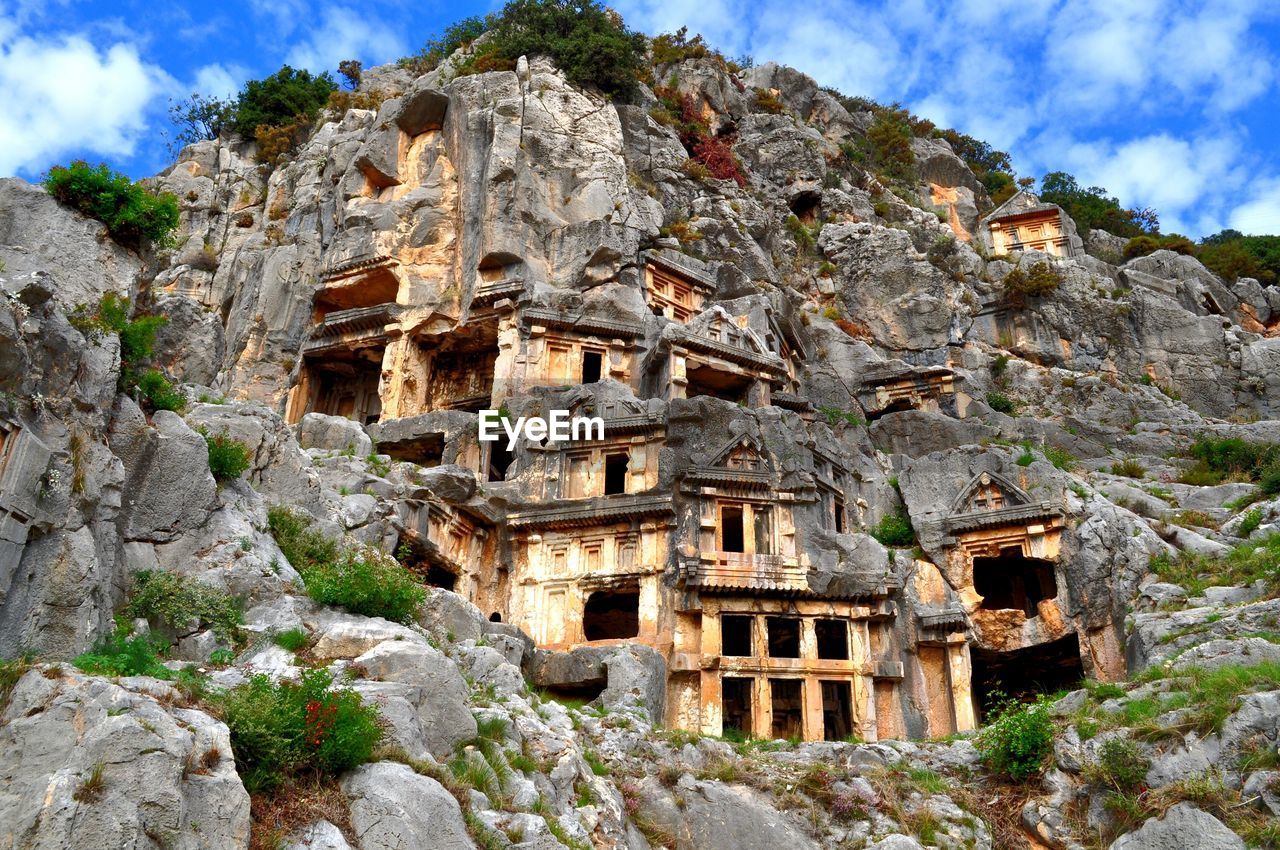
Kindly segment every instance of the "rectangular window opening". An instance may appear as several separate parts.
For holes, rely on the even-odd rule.
[[[748,657],[752,655],[752,626],[753,620],[752,616],[732,615],[722,615],[721,620],[721,633],[722,647],[721,652],[722,656]]]
[[[623,453],[605,455],[605,474],[604,491],[605,495],[624,494],[627,490],[626,486],[629,462],[629,456]]]
[[[820,619],[815,622],[815,628],[818,658],[824,660],[849,660],[849,650],[848,627],[844,620]]]
[[[743,523],[743,509],[739,506],[723,506],[721,510],[721,551],[741,553],[745,551],[744,543],[745,539]]]
[[[582,357],[582,383],[586,384],[600,382],[602,375],[602,353],[597,351],[584,351]]]
[[[768,657],[773,658],[800,658],[800,622],[799,618],[783,617],[770,617],[766,618],[768,641]]]

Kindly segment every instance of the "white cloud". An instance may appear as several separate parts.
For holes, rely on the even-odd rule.
[[[197,69],[191,91],[219,99],[230,99],[238,93],[242,83],[249,75],[244,68],[234,65],[229,67],[217,63],[203,66]]]
[[[72,152],[88,151],[103,156],[129,157],[145,127],[145,113],[155,97],[170,84],[159,67],[143,62],[134,46],[120,42],[102,51],[81,36],[44,39],[17,36],[15,29],[0,27],[0,90],[6,93],[5,107],[0,112],[0,174],[32,173],[44,170]]]
[[[1230,212],[1228,219],[1228,226],[1247,234],[1280,234],[1280,178],[1274,178],[1254,184],[1250,199]]]
[[[320,27],[309,32],[304,40],[290,48],[285,61],[290,65],[317,73],[335,70],[339,62],[346,59],[356,59],[380,63],[392,60],[406,53],[404,38],[385,23],[344,8],[326,8]]]

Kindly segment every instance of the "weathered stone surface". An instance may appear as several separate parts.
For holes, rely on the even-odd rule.
[[[457,801],[435,780],[419,775],[403,764],[380,762],[359,767],[344,778],[342,786],[350,801],[352,827],[359,837],[361,850],[406,850],[417,847],[431,847],[443,850],[472,850],[475,846],[469,836]]]
[[[359,457],[364,457],[372,452],[373,444],[365,430],[357,423],[348,418],[312,412],[303,416],[297,427],[298,442],[304,448],[314,448],[325,449],[337,452],[350,452]]]
[[[29,671],[19,682],[0,721],[0,814],[5,846],[31,848],[99,848],[142,847],[161,839],[174,848],[245,848],[249,837],[249,799],[235,770],[227,727],[199,710],[164,708],[153,698],[109,682],[63,669]],[[96,769],[101,774],[100,786],[89,782]]]
[[[1111,850],[1187,850],[1194,847],[1206,850],[1235,850],[1246,846],[1243,840],[1225,826],[1216,818],[1200,810],[1190,803],[1179,803],[1171,808],[1163,818],[1152,818],[1137,830],[1122,836],[1111,844]]]
[[[404,694],[416,708],[427,748],[438,758],[445,759],[452,753],[457,745],[476,736],[476,724],[467,704],[468,689],[456,666],[439,651],[424,643],[390,640],[379,644],[356,658],[353,663],[363,669],[368,678],[411,686],[413,690]]]

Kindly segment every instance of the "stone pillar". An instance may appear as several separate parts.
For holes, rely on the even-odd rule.
[[[688,382],[686,370],[687,364],[687,352],[684,348],[673,346],[669,350],[667,370],[667,385],[664,396],[667,400],[687,398],[687,386]]]

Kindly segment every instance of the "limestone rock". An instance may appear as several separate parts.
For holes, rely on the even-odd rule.
[[[349,773],[342,781],[343,790],[350,800],[352,827],[360,837],[360,850],[402,850],[414,847],[431,847],[443,850],[475,850],[457,801],[435,780],[420,775],[404,765],[386,761],[362,766]]]
[[[1214,817],[1202,811],[1190,803],[1179,803],[1171,808],[1163,817],[1150,819],[1137,830],[1122,836],[1110,845],[1111,850],[1188,850],[1192,847],[1207,850],[1233,850],[1245,848],[1245,842]]]

